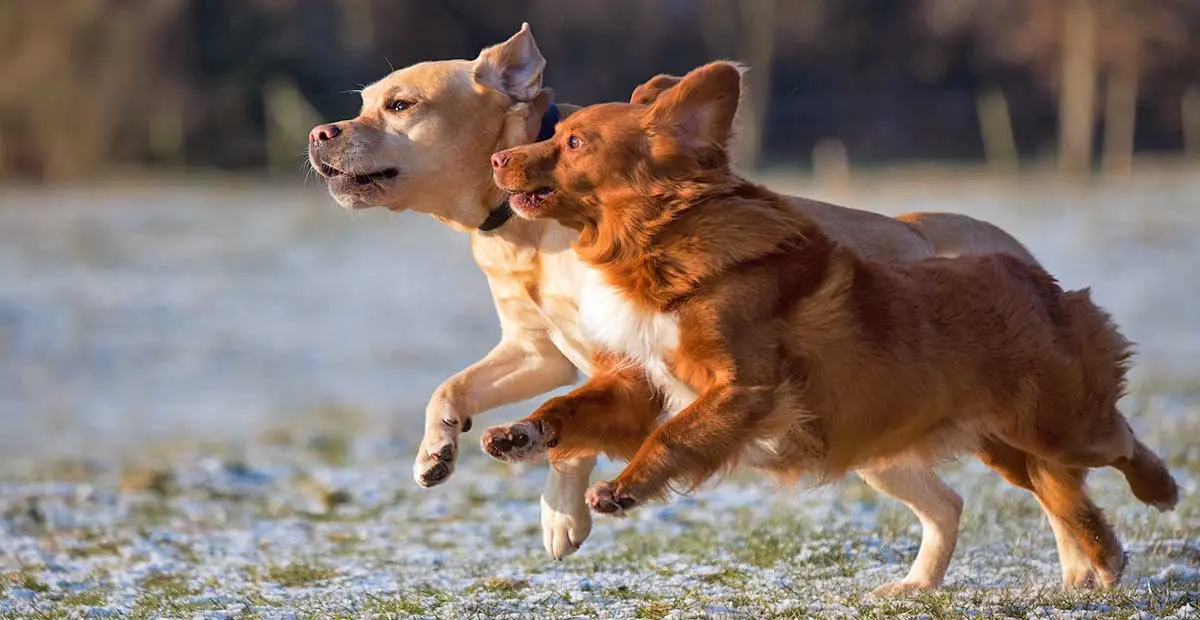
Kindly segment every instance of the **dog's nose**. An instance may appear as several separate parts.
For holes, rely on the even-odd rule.
[[[324,142],[332,139],[340,135],[341,129],[335,124],[324,124],[313,128],[309,135],[310,143]]]
[[[496,153],[491,156],[491,164],[494,169],[499,169],[505,167],[509,161],[509,155],[503,151],[499,153]]]

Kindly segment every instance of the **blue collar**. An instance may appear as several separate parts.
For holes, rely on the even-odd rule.
[[[488,216],[478,228],[479,232],[492,232],[507,222],[514,215],[507,197],[502,203],[490,211]],[[560,119],[560,113],[556,104],[551,102],[543,116],[536,141],[541,142],[554,136],[556,126]]]
[[[540,142],[548,139],[554,136],[556,126],[560,119],[560,113],[556,104],[551,102],[542,119],[538,136],[536,141]]]

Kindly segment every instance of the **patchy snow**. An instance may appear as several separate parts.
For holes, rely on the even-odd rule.
[[[742,473],[669,504],[648,506],[623,520],[600,519],[581,551],[561,562],[548,560],[541,548],[537,499],[546,469],[495,464],[472,447],[478,431],[464,436],[464,455],[453,479],[441,488],[422,490],[408,477],[426,399],[440,380],[484,354],[498,332],[485,282],[471,262],[464,238],[421,216],[339,212],[318,189],[155,187],[116,190],[0,193],[0,489],[0,617],[52,616],[293,617],[297,616],[650,618],[871,617],[1197,617],[1200,594],[1200,288],[1195,277],[1200,210],[1194,203],[1200,180],[1179,176],[1140,186],[1109,186],[1079,191],[1044,184],[866,187],[852,203],[881,211],[952,210],[974,214],[1013,231],[1068,287],[1089,286],[1139,346],[1136,379],[1125,407],[1144,440],[1167,457],[1185,492],[1178,511],[1162,515],[1135,502],[1115,472],[1098,471],[1091,483],[1131,555],[1123,585],[1112,593],[1062,593],[1052,535],[1034,501],[971,460],[944,467],[948,482],[966,498],[961,537],[943,592],[904,601],[875,600],[869,590],[904,575],[920,541],[916,518],[854,479],[819,489],[775,489]],[[528,403],[489,416],[482,426],[528,411]],[[619,465],[603,463],[598,476],[614,475]]]

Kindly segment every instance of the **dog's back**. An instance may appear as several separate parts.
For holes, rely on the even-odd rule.
[[[1040,355],[1059,357],[1066,362],[1063,371],[1071,376],[1043,378],[1043,398],[1048,399],[1040,407],[1060,407],[1063,419],[1069,418],[1080,436],[1093,431],[1098,438],[1107,432],[1107,425],[1115,423],[1114,417],[1120,417],[1116,407],[1118,401],[1124,394],[1131,349],[1129,341],[1119,332],[1110,315],[1092,301],[1089,289],[1064,291],[1054,277],[1042,269],[1012,256],[996,254],[982,257],[968,258],[969,262],[987,263],[1002,277],[1011,280],[1010,290],[1019,291],[1023,288],[1029,293],[1023,297],[1031,307],[1028,317],[1045,322],[1045,329],[1050,337]],[[1041,411],[1039,420],[1056,417],[1052,412]],[[1052,396],[1064,399],[1056,403]],[[1020,303],[1022,299],[1018,298],[1011,303]]]
[[[1088,291],[1064,292],[1052,276],[1018,258],[998,254],[900,263],[865,261],[844,248],[836,249],[834,261],[844,267],[832,269],[825,290],[841,290],[840,299],[824,299],[819,293],[796,305],[789,322],[796,327],[789,346],[800,360],[816,360],[797,365],[813,373],[801,398],[815,404],[825,419],[828,474],[836,475],[860,462],[906,455],[927,458],[950,454],[974,443],[980,432],[1018,436],[1026,447],[1089,453],[1072,456],[1094,461],[1088,438],[1111,435],[1112,426],[1125,424],[1114,406],[1124,391],[1129,346],[1105,312],[1091,302]],[[1106,445],[1099,452],[1112,453]]]
[[[1125,388],[1130,346],[1106,312],[1093,303],[1088,290],[1064,291],[1054,277],[1039,267],[1007,254],[995,254],[947,259],[930,259],[900,270],[926,272],[930,277],[917,290],[931,297],[935,316],[950,317],[944,326],[954,339],[943,347],[982,363],[975,368],[993,385],[1012,392],[1000,398],[1012,412],[1031,417],[1016,422],[1033,426],[1058,427],[1067,420],[1080,432],[1111,417]]]

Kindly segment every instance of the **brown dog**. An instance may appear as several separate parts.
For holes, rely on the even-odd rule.
[[[1174,507],[1179,491],[1160,459],[1138,441],[1116,405],[1124,389],[1129,345],[1085,291],[1064,293],[1043,270],[1006,254],[896,263],[867,260],[831,236],[795,202],[732,174],[726,149],[740,94],[741,71],[730,63],[714,63],[695,70],[649,105],[606,104],[585,108],[560,124],[554,139],[494,154],[495,178],[523,217],[550,218],[581,232],[575,251],[594,270],[581,295],[581,324],[595,348],[592,379],[567,395],[551,399],[524,421],[485,432],[484,447],[496,457],[511,460],[551,450],[552,459],[600,450],[631,462],[615,480],[594,485],[588,501],[597,512],[619,514],[676,488],[690,489],[739,461],[789,479],[806,473],[826,482],[850,471],[923,466],[971,450],[1013,483],[1031,490],[1080,546],[1102,587],[1116,584],[1125,563],[1120,543],[1083,488],[1088,467],[1114,466],[1124,473],[1136,497],[1165,510]],[[884,590],[903,591],[939,586],[938,580],[910,580]],[[664,408],[670,419],[653,428]]]
[[[445,381],[434,393],[425,413],[425,431],[412,474],[423,487],[445,482],[454,470],[459,434],[470,427],[473,416],[500,406],[528,399],[574,382],[579,370],[589,374],[591,353],[578,328],[578,295],[586,270],[570,249],[577,233],[550,220],[530,221],[514,217],[485,232],[479,228],[506,208],[505,193],[493,184],[488,159],[498,149],[533,142],[550,95],[541,85],[545,61],[526,25],[512,39],[482,51],[476,59],[425,62],[401,69],[362,90],[363,109],[355,118],[314,128],[310,136],[310,159],[314,168],[328,180],[330,193],[346,208],[382,207],[430,214],[458,230],[471,231],[472,256],[487,276],[503,330],[500,341],[483,359]],[[963,215],[934,213],[896,218],[811,201],[796,205],[840,241],[871,257],[906,260],[930,256],[1004,252],[1034,262],[1023,246],[997,227]],[[543,542],[551,556],[559,559],[575,551],[590,533],[591,517],[583,498],[595,460],[585,456],[551,469],[542,500]],[[928,527],[952,533],[957,530],[959,498],[929,470],[865,478],[872,486],[913,506]],[[1065,578],[1085,581],[1091,570],[1066,536],[1062,555]],[[638,98],[651,99],[679,79],[660,75],[639,89]],[[559,103],[560,114],[568,117],[576,108]]]

